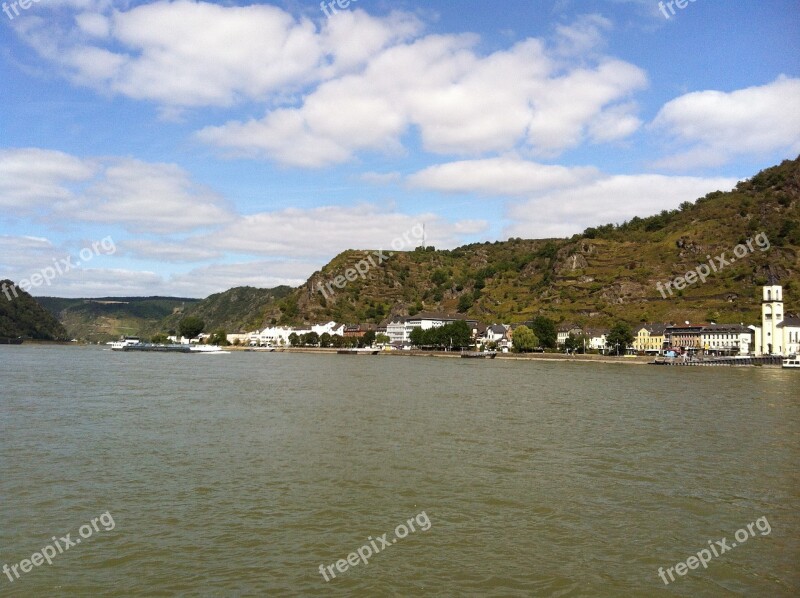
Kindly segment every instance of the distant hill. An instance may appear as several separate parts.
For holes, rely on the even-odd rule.
[[[198,317],[204,321],[206,333],[221,329],[227,332],[248,331],[262,327],[269,318],[268,314],[272,314],[277,308],[277,302],[295,291],[292,287],[281,286],[270,289],[262,289],[251,287],[238,287],[211,296],[190,306],[182,313],[178,313],[168,316],[158,324],[165,333],[177,330],[180,319],[189,315]]]
[[[71,338],[100,342],[116,339],[123,335],[149,337],[161,330],[160,322],[171,314],[180,312],[199,302],[198,299],[159,297],[116,297],[85,299],[66,299],[51,297],[38,297],[37,301],[63,324]]]
[[[52,314],[48,312],[29,294],[18,288],[11,289],[15,284],[9,280],[1,280],[0,285],[0,301],[0,337],[19,338],[42,340],[68,340],[68,335],[64,327]]]
[[[800,309],[800,158],[763,171],[730,192],[713,192],[693,203],[687,201],[678,209],[624,223],[601,225],[569,239],[529,240],[520,239],[464,246],[450,251],[422,250],[397,254],[353,282],[325,297],[318,289],[370,254],[366,251],[345,251],[277,305],[269,316],[283,322],[336,320],[341,322],[380,321],[391,313],[403,315],[420,311],[463,312],[487,322],[522,322],[538,315],[579,324],[608,325],[615,321],[681,321],[756,322],[760,316],[760,288],[772,277],[784,285],[788,311]],[[750,239],[755,250],[708,277],[704,285],[698,282],[664,297],[656,287],[724,253],[728,262],[736,246]],[[771,247],[763,253],[753,239],[763,232]]]
[[[238,287],[209,297],[204,300],[168,297],[118,297],[67,299],[52,297],[36,298],[42,306],[59,319],[70,337],[93,342],[104,342],[125,335],[149,338],[158,333],[175,333],[181,319],[190,315],[199,317],[206,323],[205,331],[222,329],[229,332],[259,328],[268,320],[267,314],[275,310],[275,303],[295,290],[291,287],[282,286],[272,289],[261,289],[250,287]]]

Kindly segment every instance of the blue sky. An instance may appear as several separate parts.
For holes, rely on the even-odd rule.
[[[675,208],[800,153],[800,12],[797,0],[684,0],[660,4],[649,0],[558,0],[433,2],[358,0],[326,16],[318,2],[120,2],[109,0],[5,0],[0,19],[0,277],[20,281],[72,257],[73,268],[29,289],[35,296],[157,295],[202,297],[236,286],[299,285],[343,249],[380,249],[424,222],[429,243],[443,249],[477,241],[567,236],[591,226]]]

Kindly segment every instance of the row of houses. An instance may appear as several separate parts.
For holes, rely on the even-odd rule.
[[[672,352],[677,354],[738,355],[792,355],[800,353],[800,317],[784,315],[782,286],[773,284],[763,288],[761,326],[753,326],[709,323],[705,324],[682,324],[666,323],[644,324],[634,329],[634,339],[627,352],[633,354],[663,355]],[[522,324],[500,324],[484,325],[477,320],[460,314],[444,314],[432,312],[422,312],[411,316],[394,316],[381,325],[373,324],[343,324],[332,322],[303,327],[270,326],[261,331],[227,336],[230,343],[268,346],[289,346],[291,334],[301,335],[313,332],[320,336],[324,334],[361,338],[369,331],[388,336],[389,344],[397,348],[410,348],[411,332],[416,328],[427,330],[463,320],[468,326],[477,345],[485,346],[491,344],[501,351],[508,351],[512,347],[514,330]],[[586,351],[606,352],[610,330],[604,328],[586,327],[564,324],[557,328],[557,344],[563,349],[571,336],[582,341]]]
[[[634,330],[634,340],[627,352],[659,355],[671,352],[678,354],[697,354],[734,356],[755,355],[791,356],[800,353],[800,317],[784,314],[783,291],[781,285],[772,284],[762,287],[762,309],[761,326],[738,324],[693,324],[686,322],[681,325],[663,323],[642,325]],[[592,348],[605,345],[605,335],[609,332],[564,325],[558,329],[558,342],[562,347],[571,334],[577,338],[582,336],[592,340]]]

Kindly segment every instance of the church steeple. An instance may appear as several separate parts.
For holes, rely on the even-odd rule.
[[[764,286],[762,290],[762,306],[761,351],[765,354],[783,354],[783,331],[779,326],[782,322],[784,318],[783,310],[782,287],[778,284],[771,284],[768,286]]]

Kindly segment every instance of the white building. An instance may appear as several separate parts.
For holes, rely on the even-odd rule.
[[[512,347],[512,343],[510,331],[511,330],[510,326],[502,324],[495,324],[487,327],[482,337],[478,339],[481,344],[495,343],[498,349],[504,350],[506,351]]]
[[[588,338],[587,345],[587,350],[594,350],[604,352],[607,347],[607,335],[611,332],[606,329],[597,329],[589,328],[584,332]]]
[[[564,347],[570,335],[572,335],[577,338],[585,333],[580,327],[570,324],[561,325],[557,330],[557,346]]]
[[[751,347],[753,335],[751,328],[740,325],[724,325],[713,324],[704,326],[700,334],[701,340],[701,346],[706,354],[729,355],[749,355],[751,351]]]
[[[387,325],[386,333],[389,338],[392,345],[405,345],[409,343],[410,330],[407,330],[405,325],[406,319],[403,317],[395,317]]]
[[[753,327],[755,338],[754,355],[780,355],[787,356],[797,354],[800,349],[800,318],[795,316],[785,317],[782,292],[782,286],[775,284],[762,287],[762,318],[760,327]]]
[[[325,324],[314,325],[309,328],[275,327],[268,327],[260,331],[249,334],[249,344],[263,346],[290,346],[289,337],[293,334],[301,335],[315,332],[320,336],[326,332],[332,336],[337,335],[344,336],[345,325],[331,321]]]
[[[443,326],[461,320],[465,321],[470,329],[473,340],[477,336],[478,330],[478,322],[459,315],[452,316],[427,312],[422,312],[413,316],[405,317],[394,317],[387,325],[387,336],[389,336],[391,344],[396,345],[408,345],[410,342],[410,337],[411,331],[415,328],[420,328],[426,330]]]

